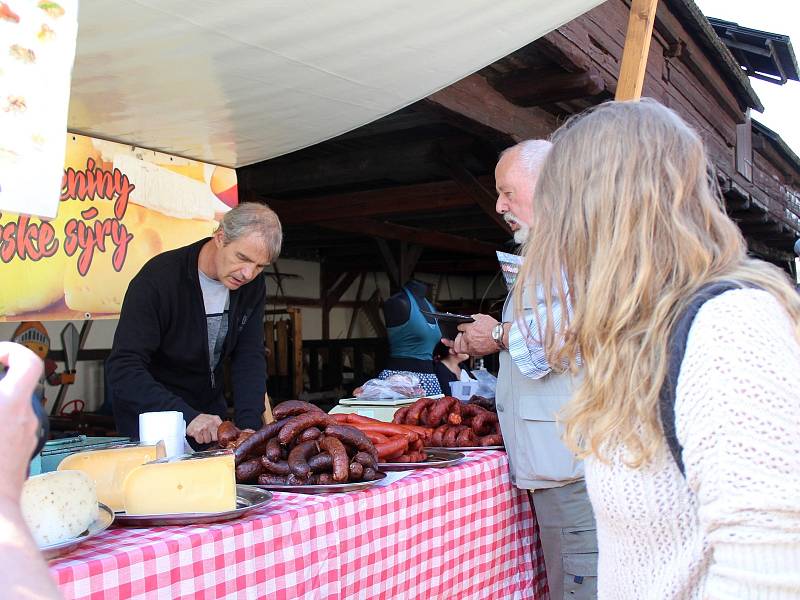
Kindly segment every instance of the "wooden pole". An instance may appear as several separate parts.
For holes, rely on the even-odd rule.
[[[303,359],[302,336],[302,312],[300,308],[290,307],[287,310],[291,317],[293,359],[292,370],[292,377],[293,383],[292,387],[293,393],[293,398],[298,398],[303,390]]]
[[[627,32],[624,47],[615,99],[619,101],[638,100],[641,95],[656,12],[658,0],[632,0]]]

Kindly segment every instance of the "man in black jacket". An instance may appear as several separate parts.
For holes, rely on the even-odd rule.
[[[277,215],[264,205],[246,202],[226,213],[213,237],[158,255],[146,263],[130,284],[124,299],[110,357],[106,365],[108,382],[117,428],[121,434],[138,439],[138,415],[145,412],[174,410],[182,412],[187,425],[186,434],[199,445],[215,441],[217,428],[226,417],[227,409],[223,393],[222,363],[229,356],[237,427],[260,428],[266,388],[263,318],[266,292],[262,271],[280,252],[282,233]]]

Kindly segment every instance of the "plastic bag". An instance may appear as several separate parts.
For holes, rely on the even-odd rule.
[[[494,398],[497,382],[497,378],[485,369],[477,369],[472,372],[473,376],[477,379],[480,384],[478,388],[474,393],[474,394],[489,398]]]
[[[425,390],[421,387],[419,379],[417,376],[410,373],[398,373],[390,376],[386,379],[370,379],[360,387],[354,390],[355,397],[361,399],[391,399],[416,398],[425,396]]]

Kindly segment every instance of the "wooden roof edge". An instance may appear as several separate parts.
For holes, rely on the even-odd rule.
[[[694,34],[703,47],[710,52],[711,56],[717,58],[722,73],[731,85],[732,89],[744,106],[763,112],[764,106],[750,83],[749,79],[733,55],[714,30],[706,17],[693,0],[670,0],[666,4],[680,17],[682,22],[690,32]]]
[[[788,145],[779,134],[755,119],[751,119],[752,127],[755,132],[765,137],[775,149],[796,171],[800,177],[800,158]]]

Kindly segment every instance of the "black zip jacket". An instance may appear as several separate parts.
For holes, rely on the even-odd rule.
[[[160,254],[146,263],[130,284],[124,299],[110,357],[106,364],[107,382],[118,432],[138,440],[138,415],[143,412],[177,410],[182,412],[187,425],[201,413],[218,415],[225,421],[227,409],[223,394],[222,358],[230,357],[236,426],[243,428],[260,429],[266,388],[263,318],[266,292],[264,278],[260,276],[230,293],[228,330],[218,367],[214,371],[210,367],[205,310],[198,274],[198,259],[200,250],[210,237],[188,246]]]

